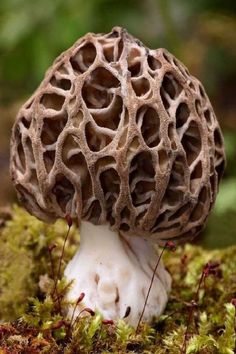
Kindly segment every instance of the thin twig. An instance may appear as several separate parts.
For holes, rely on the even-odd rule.
[[[50,263],[51,267],[51,274],[53,281],[53,285],[52,298],[56,293],[56,300],[58,304],[58,308],[60,313],[61,313],[61,303],[59,297],[57,286],[57,283],[55,274],[53,261],[52,254],[53,251],[56,247],[56,245],[54,244],[48,247]]]
[[[62,251],[60,257],[58,270],[55,278],[55,282],[53,292],[52,294],[54,295],[55,292],[57,287],[57,283],[60,278],[61,274],[61,270],[63,258],[64,258],[65,248],[70,232],[70,231],[72,224],[68,222],[68,228],[65,239],[64,239]]]
[[[51,268],[51,274],[54,284],[54,288],[55,286],[55,276],[54,267],[52,255],[52,251],[54,247],[52,248],[50,248],[48,249],[50,262]]]
[[[166,242],[161,252],[158,257],[157,262],[154,269],[150,284],[145,300],[142,312],[139,319],[136,329],[136,333],[137,333],[141,322],[146,308],[147,303],[151,290],[154,280],[157,269],[162,257],[165,250],[167,246],[168,242]]]
[[[79,304],[84,299],[85,295],[83,292],[82,292],[79,297],[74,306],[70,322],[69,328],[71,328],[73,324],[75,313],[76,309]]]
[[[183,354],[186,352],[186,348],[189,331],[190,324],[191,324],[194,313],[194,310],[198,303],[199,297],[199,293],[201,285],[205,277],[205,274],[203,269],[201,276],[199,280],[197,289],[194,296],[194,300],[192,300],[191,305],[189,312],[186,329],[184,335],[184,339],[181,351],[181,354]]]
[[[189,332],[189,330],[193,317],[196,306],[198,309],[199,299],[199,295],[200,289],[202,285],[205,281],[205,278],[212,274],[212,275],[216,275],[217,268],[219,267],[219,263],[217,262],[208,262],[203,268],[200,279],[199,278],[197,289],[195,293],[194,298],[191,302],[191,306],[189,312],[186,329],[184,335],[184,339],[181,351],[181,354],[185,354],[186,353],[186,349]]]
[[[91,309],[86,307],[87,308],[82,309],[79,313],[74,320],[72,324],[72,329],[79,320],[82,313],[85,312],[89,313],[92,317],[95,316],[95,312]]]

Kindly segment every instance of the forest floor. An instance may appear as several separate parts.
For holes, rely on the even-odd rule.
[[[159,354],[170,353],[216,353],[235,354],[236,335],[235,330],[236,286],[236,246],[218,250],[208,250],[189,244],[165,251],[164,262],[173,279],[172,289],[167,307],[163,315],[153,320],[151,326],[142,322],[138,329],[128,326],[124,319],[114,323],[105,319],[91,309],[86,310],[87,316],[78,318],[72,324],[64,315],[68,304],[65,296],[69,286],[63,278],[56,280],[57,291],[53,293],[55,279],[52,275],[52,265],[56,268],[61,258],[63,268],[75,251],[79,244],[79,236],[75,225],[70,228],[69,240],[64,255],[62,256],[63,241],[68,230],[68,224],[61,220],[52,225],[47,225],[30,216],[17,205],[10,209],[1,209],[0,215],[0,354],[39,353],[151,353]]]

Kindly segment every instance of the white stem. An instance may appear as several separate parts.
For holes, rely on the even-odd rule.
[[[82,292],[86,293],[83,302],[79,307],[78,305],[75,316],[82,308],[88,307],[94,310],[98,310],[106,319],[116,320],[124,316],[128,305],[132,309],[126,321],[132,325],[137,325],[144,303],[153,273],[154,268],[158,258],[158,254],[149,241],[136,236],[128,237],[120,236],[115,232],[110,230],[108,225],[96,225],[86,222],[82,222],[80,230],[80,234],[81,240],[79,250],[67,266],[65,271],[65,275],[68,280],[73,280],[72,287],[68,295],[69,300],[76,301]],[[147,304],[143,319],[145,321],[150,321],[155,316],[160,315],[163,311],[167,302],[171,284],[170,276],[160,261]],[[69,315],[72,314],[73,308],[71,308]]]

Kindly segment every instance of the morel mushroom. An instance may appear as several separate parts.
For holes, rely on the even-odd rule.
[[[66,277],[74,281],[68,298],[76,300],[81,293],[85,292],[84,305],[98,310],[108,319],[122,318],[130,305],[131,310],[127,320],[130,324],[137,324],[147,293],[157,256],[153,244],[162,244],[167,240],[183,241],[191,239],[202,229],[215,200],[225,161],[222,135],[210,102],[200,82],[189,73],[185,66],[165,49],[150,50],[121,28],[114,28],[110,34],[88,34],[76,42],[74,46],[59,56],[46,74],[45,78],[30,100],[21,108],[14,126],[11,147],[11,174],[20,199],[30,213],[47,222],[52,222],[66,214],[79,219],[81,239],[80,249],[65,270]],[[143,319],[149,322],[153,316],[161,314],[166,304],[171,283],[169,274],[160,263],[157,271]]]

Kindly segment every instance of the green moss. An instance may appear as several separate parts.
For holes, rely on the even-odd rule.
[[[6,222],[5,228],[0,229],[0,320],[13,320],[21,315],[25,310],[27,304],[26,297],[39,295],[39,280],[41,275],[50,274],[51,270],[48,248],[53,242],[58,245],[53,253],[53,257],[56,263],[61,251],[63,240],[67,231],[67,226],[65,222],[61,220],[52,225],[47,225],[30,215],[20,207],[14,206],[12,210],[12,218]],[[71,258],[78,244],[79,237],[76,228],[73,227],[71,231],[68,245],[65,254],[65,262]]]
[[[138,331],[127,325],[123,319],[114,324],[106,323],[98,313],[79,318],[72,324],[62,315],[66,311],[67,303],[64,296],[69,286],[62,278],[58,282],[58,294],[61,298],[61,312],[52,291],[53,281],[49,279],[51,270],[48,253],[48,246],[55,242],[59,245],[53,253],[55,264],[58,259],[67,229],[66,224],[62,221],[50,226],[43,224],[27,214],[18,207],[14,207],[12,218],[1,231],[0,246],[0,279],[1,283],[0,304],[0,314],[3,319],[11,319],[20,315],[20,320],[0,326],[0,353],[75,353],[147,353],[162,354],[166,353],[175,354],[181,353],[186,336],[186,353],[233,354],[235,350],[236,335],[235,330],[235,304],[231,303],[236,296],[236,246],[220,250],[205,250],[200,247],[189,245],[178,247],[174,253],[166,251],[164,257],[164,261],[173,279],[172,290],[168,304],[164,314],[155,320],[151,326],[142,323]],[[197,298],[196,293],[204,266],[209,262],[215,262],[220,263],[214,273],[207,276],[201,284]],[[65,263],[71,257],[78,242],[78,235],[74,228],[70,236],[70,241],[66,250]],[[44,281],[47,285],[45,294],[40,293],[38,285],[39,277],[46,274]],[[197,301],[197,306],[193,307],[193,300]],[[27,304],[29,309],[23,314]]]

